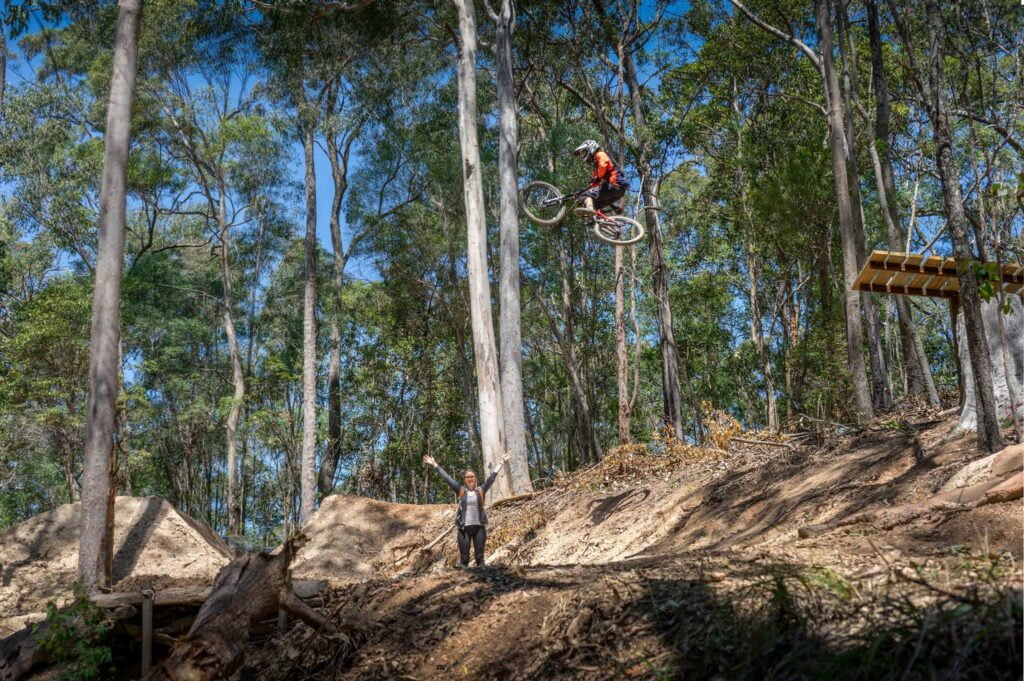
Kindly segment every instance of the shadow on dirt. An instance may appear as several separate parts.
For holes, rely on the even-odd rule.
[[[147,544],[160,521],[171,506],[157,496],[148,496],[136,511],[132,522],[132,526],[114,557],[113,568],[113,582],[116,583],[132,573],[144,548]]]
[[[613,514],[643,502],[652,494],[650,488],[638,489],[634,488],[605,498],[591,501],[589,505],[590,519],[593,526],[599,525],[609,518]]]
[[[781,526],[824,521],[819,517],[827,507],[827,522],[834,522],[870,508],[892,504],[921,484],[923,477],[939,466],[935,458],[918,459],[914,456],[915,448],[912,436],[887,432],[866,433],[840,451],[812,454],[806,450],[782,454],[767,463],[730,471],[709,485],[702,502],[677,518],[664,540],[640,552],[654,554],[699,540],[701,548],[712,550],[728,549],[755,542]],[[820,457],[836,457],[823,463]]]
[[[388,581],[356,586],[339,596],[348,605],[338,612],[341,621],[365,618],[366,624],[342,641],[318,639],[300,626],[270,645],[253,645],[248,668],[262,679],[354,679],[437,678],[498,680],[559,679],[606,681],[622,679],[819,679],[826,681],[893,679],[1017,679],[1021,665],[1021,593],[1016,589],[958,596],[933,592],[929,605],[918,605],[897,591],[869,600],[855,598],[849,584],[829,571],[793,566],[741,566],[732,574],[747,585],[728,592],[694,566],[643,560],[615,566],[522,569],[495,567],[452,574],[388,608],[381,607],[397,584]]]

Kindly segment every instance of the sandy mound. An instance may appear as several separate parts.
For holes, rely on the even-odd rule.
[[[178,585],[211,583],[217,572],[229,559],[231,550],[210,528],[178,511],[166,500],[156,497],[117,497],[115,510],[114,588],[131,589],[144,579],[151,581],[156,588]],[[16,629],[25,618],[15,616],[45,611],[47,601],[66,597],[70,592],[77,571],[80,505],[76,503],[62,506],[29,519],[0,534],[0,615],[0,637]]]
[[[387,503],[356,496],[333,495],[324,499],[319,508],[304,529],[310,541],[298,554],[293,564],[293,577],[305,579],[323,579],[335,582],[344,582],[373,576],[376,571],[372,562],[385,556],[390,548],[414,541],[424,529],[442,522],[454,505],[420,505]]]
[[[652,455],[641,447],[614,449],[598,466],[573,473],[537,496],[489,509],[488,563],[526,566],[589,565],[694,551],[731,552],[750,558],[771,556],[775,559],[853,569],[874,564],[878,546],[922,563],[953,551],[974,550],[1011,555],[1018,561],[1024,553],[1022,513],[1020,500],[919,517],[889,528],[860,525],[837,527],[809,540],[797,537],[802,527],[836,523],[862,512],[919,502],[932,496],[972,459],[980,458],[970,437],[950,438],[951,420],[925,422],[915,433],[878,428],[831,439],[822,446],[750,447],[713,450],[693,461],[677,457]],[[406,552],[395,547],[423,546],[449,523],[439,517],[395,543],[374,562],[377,573],[387,576],[435,571],[456,564],[455,542],[449,536],[430,555],[410,554],[410,560],[394,561]]]

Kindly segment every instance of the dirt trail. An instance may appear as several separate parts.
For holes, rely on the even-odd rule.
[[[304,530],[310,539],[292,565],[295,578],[327,579],[332,585],[320,607],[324,614],[355,629],[330,639],[301,625],[251,641],[242,679],[524,679],[806,678],[889,678],[896,663],[908,678],[1019,678],[1024,517],[1020,499],[965,509],[935,508],[889,527],[850,520],[879,509],[901,508],[930,498],[970,461],[979,459],[971,438],[955,438],[951,419],[909,425],[905,421],[876,424],[857,435],[720,449],[667,446],[656,451],[638,445],[613,450],[599,465],[559,478],[553,486],[527,498],[489,505],[488,569],[456,570],[455,540],[449,533],[429,553],[419,550],[452,526],[454,504],[405,505],[348,496],[329,496]],[[186,518],[160,499],[118,499],[116,539],[121,586],[150,575],[159,587],[174,583],[209,583],[226,558],[227,548],[204,526]],[[77,506],[67,506],[24,522],[0,537],[4,582],[0,605],[18,612],[38,609],[69,586],[77,557]],[[800,529],[825,527],[803,538]]]
[[[346,579],[332,575],[337,588],[323,609],[340,621],[361,623],[357,632],[343,640],[324,640],[301,628],[254,644],[250,664],[264,671],[272,659],[275,673],[252,678],[385,679],[523,679],[726,678],[850,678],[851,669],[863,668],[858,678],[884,678],[895,660],[911,669],[906,678],[931,678],[933,669],[961,669],[948,678],[1019,678],[1020,603],[1024,526],[1021,500],[957,510],[936,510],[886,530],[861,522],[800,539],[800,527],[839,522],[866,511],[919,502],[933,495],[976,454],[972,438],[951,437],[951,419],[914,428],[892,422],[818,446],[754,446],[732,451],[706,450],[684,456],[656,455],[639,446],[612,452],[598,467],[575,473],[537,496],[491,508],[487,570],[455,571],[454,539],[447,537],[430,554],[417,551],[451,524],[450,506],[414,507],[373,503],[349,497],[332,498],[315,526],[338,540],[319,540],[316,561],[322,567],[352,563],[351,550],[340,538],[352,536],[359,556]]]
[[[736,451],[706,450],[696,460],[653,454],[641,446],[614,452],[596,468],[578,472],[534,498],[489,509],[488,561],[506,565],[597,565],[639,557],[692,551],[719,552],[845,567],[861,562],[874,565],[880,551],[896,551],[906,558],[928,556],[956,547],[1009,554],[1019,561],[1024,553],[1021,505],[1018,500],[949,513],[933,513],[886,531],[852,525],[804,540],[797,535],[800,527],[837,522],[867,510],[921,501],[934,494],[969,461],[977,458],[971,437],[948,439],[952,420],[945,420],[918,432],[884,428],[834,440],[824,447],[746,447]],[[341,496],[328,498],[309,526],[311,544],[299,555],[295,574],[326,579],[336,583],[381,576],[397,576],[449,569],[456,563],[454,540],[446,537],[430,555],[417,552],[452,523],[452,505],[402,505]]]
[[[114,554],[114,589],[127,590],[135,588],[145,579],[156,587],[210,584],[221,566],[228,562],[231,551],[224,541],[207,526],[178,511],[167,501],[157,497],[117,497],[115,509]],[[70,596],[77,569],[80,504],[64,505],[23,522],[0,534],[0,637],[5,636],[28,622],[41,618],[48,601],[59,601]]]

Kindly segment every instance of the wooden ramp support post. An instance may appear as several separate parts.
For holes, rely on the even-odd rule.
[[[146,675],[150,672],[152,664],[153,620],[153,610],[154,592],[149,582],[145,582],[142,586],[141,594],[142,598],[142,674]]]

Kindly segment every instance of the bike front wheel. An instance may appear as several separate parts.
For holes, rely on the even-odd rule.
[[[520,191],[520,205],[523,211],[530,220],[541,225],[556,225],[563,221],[567,210],[566,199],[557,188],[549,183],[537,180],[524,185]]]
[[[600,240],[613,245],[620,246],[632,245],[642,240],[645,235],[645,228],[637,221],[624,216],[608,216],[595,218],[593,228],[594,234]]]

